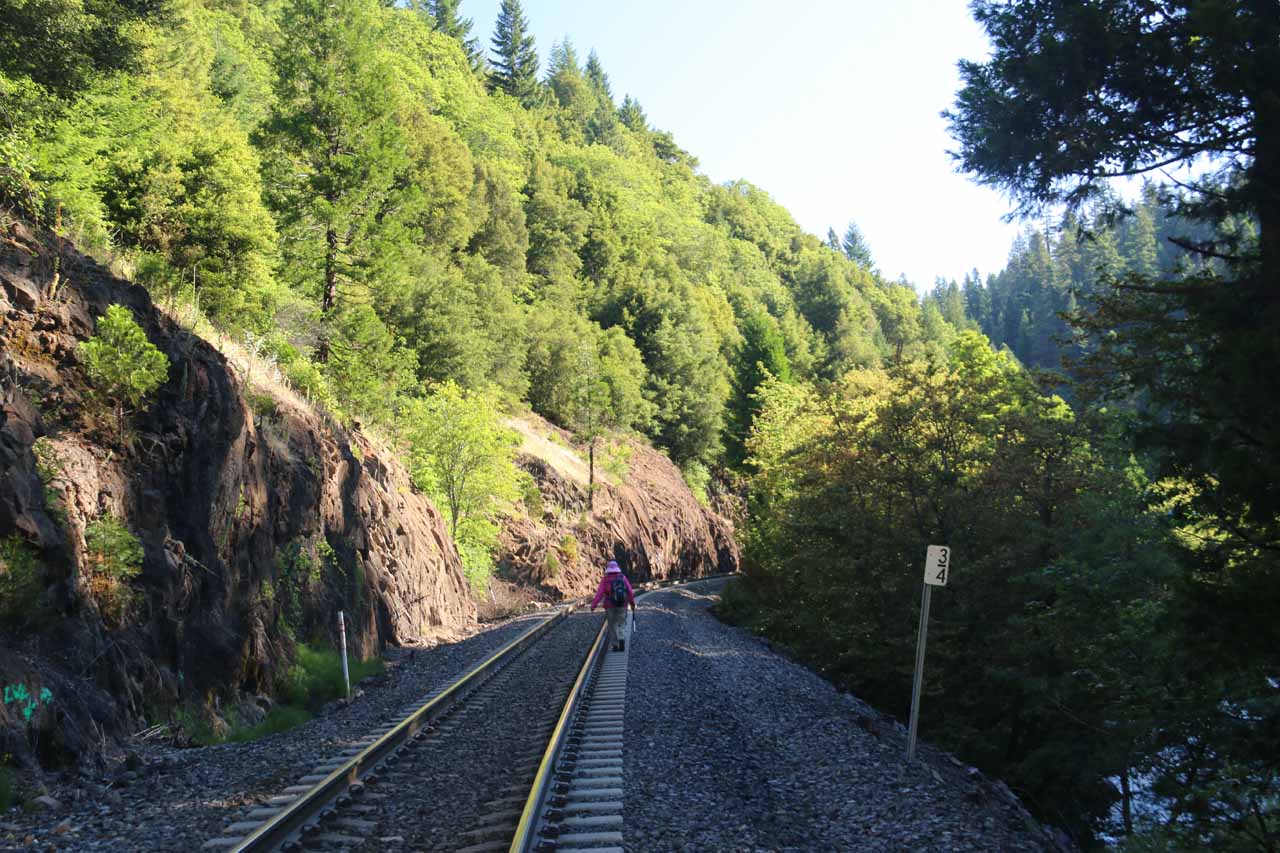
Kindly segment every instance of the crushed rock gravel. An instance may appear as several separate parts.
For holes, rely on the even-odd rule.
[[[400,711],[438,686],[452,681],[551,612],[542,611],[489,626],[456,643],[391,650],[388,672],[352,686],[356,696],[350,704],[333,703],[303,726],[255,741],[182,750],[136,739],[124,746],[135,757],[104,773],[86,771],[47,775],[42,781],[48,801],[0,814],[0,851],[192,851],[222,832],[225,825],[247,807],[278,793],[312,767],[379,725],[400,717]]]
[[[991,781],[942,751],[922,744],[913,763],[905,762],[906,729],[742,630],[721,623],[707,611],[725,580],[655,593],[641,602],[631,643],[626,708],[624,839],[630,851],[785,851],[844,850],[1035,851],[1060,849],[1062,842],[1052,831],[1037,825],[1003,783]]]

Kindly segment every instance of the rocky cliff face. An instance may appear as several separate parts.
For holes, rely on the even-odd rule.
[[[601,443],[597,450],[596,491],[588,510],[588,463],[584,448],[573,446],[568,434],[533,415],[510,422],[524,437],[519,462],[533,477],[542,495],[542,510],[508,523],[503,530],[501,563],[514,577],[569,598],[594,593],[604,563],[616,559],[633,581],[685,578],[738,570],[739,556],[730,520],[700,504],[686,485],[678,468],[664,455],[636,439],[616,439]],[[609,462],[608,446],[612,445],[614,463]]]
[[[352,619],[349,639],[366,655],[384,644],[451,635],[475,617],[456,552],[438,512],[411,487],[407,472],[361,436],[350,434],[285,392],[248,407],[242,375],[217,350],[155,310],[144,290],[116,278],[86,257],[16,223],[0,233],[0,538],[33,559],[40,592],[31,609],[1,629],[0,678],[9,690],[0,711],[0,751],[21,754],[32,744],[52,753],[78,753],[86,746],[74,732],[110,730],[138,719],[148,704],[176,699],[206,701],[240,689],[267,689],[284,654],[281,638],[331,632],[340,608]],[[90,394],[76,350],[111,303],[124,304],[171,362],[170,377],[148,409],[132,419],[129,436],[121,439]],[[100,612],[84,533],[90,524],[109,515],[122,520],[146,551],[140,576],[129,582],[131,616],[115,625]],[[17,692],[37,700],[10,701]]]

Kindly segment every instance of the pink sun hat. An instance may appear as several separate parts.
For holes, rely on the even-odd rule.
[[[616,561],[609,561],[606,567],[605,572],[606,574],[615,573],[620,573],[621,569]]]

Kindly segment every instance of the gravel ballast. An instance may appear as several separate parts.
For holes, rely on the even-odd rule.
[[[630,661],[626,707],[625,846],[631,851],[970,850],[1055,850],[1049,835],[1028,816],[1002,783],[993,783],[942,752],[923,745],[916,762],[906,763],[904,729],[742,630],[722,624],[707,611],[725,580],[651,594],[640,603],[636,629],[628,646]]]
[[[404,707],[454,679],[550,614],[545,612],[509,620],[455,643],[412,649],[396,649],[397,660],[385,676],[373,678],[349,706],[330,705],[322,714],[295,729],[252,742],[182,750],[145,741],[126,744],[137,759],[120,763],[107,773],[82,772],[45,775],[48,801],[28,811],[16,808],[0,815],[0,850],[91,851],[197,851],[205,841],[222,833],[225,825],[248,807],[278,793],[321,759],[332,756],[380,724],[399,718]]]

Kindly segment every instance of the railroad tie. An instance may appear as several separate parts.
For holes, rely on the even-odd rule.
[[[553,826],[553,842],[558,850],[590,849],[598,853],[622,849],[624,782],[623,776],[624,712],[628,656],[626,652],[610,652],[605,656],[585,707],[579,713],[581,740],[577,743],[576,758],[568,764],[569,778],[560,802],[556,803],[560,818]]]

